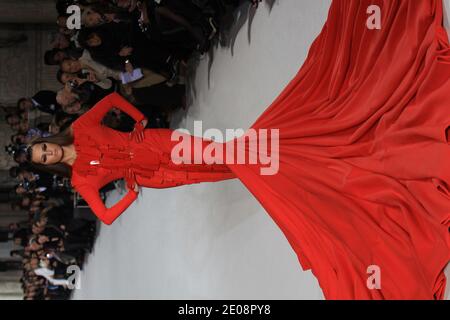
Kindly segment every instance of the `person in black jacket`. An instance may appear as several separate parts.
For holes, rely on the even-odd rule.
[[[44,55],[44,61],[46,65],[58,65],[65,59],[70,59],[68,58],[76,59],[80,58],[82,54],[83,50],[79,48],[68,48],[64,49],[52,48],[54,49],[47,50]]]
[[[142,19],[143,28],[148,37],[162,43],[171,44],[177,46],[182,45],[186,48],[195,49],[203,53],[208,51],[211,44],[211,40],[217,32],[218,27],[214,17],[203,11],[191,1],[179,0],[166,0],[161,2],[149,1],[143,1],[141,6],[143,15],[143,21]]]
[[[7,230],[0,229],[0,242],[9,242],[7,241],[11,240],[10,233],[10,232],[11,231]]]
[[[57,111],[61,109],[61,106],[57,103],[56,98],[56,92],[47,90],[43,90],[36,93],[32,98],[23,98],[19,99],[17,106],[18,106],[19,111],[26,111],[35,108],[42,112],[54,115]]]
[[[167,64],[171,57],[171,51],[163,46],[152,41],[145,37],[138,27],[132,23],[121,22],[119,23],[108,23],[92,28],[87,28],[80,31],[78,38],[80,45],[89,51],[94,60],[111,69],[122,71],[126,71],[125,67],[127,59],[136,68],[146,68],[158,73],[165,74],[169,73]]]
[[[27,167],[21,166],[17,166],[10,168],[9,173],[11,178],[16,178],[22,182],[26,181],[33,184],[33,187],[45,187],[49,189],[53,187],[54,179],[53,175],[49,173],[45,172],[40,172],[36,173],[31,171],[32,170],[27,170]]]
[[[113,88],[106,90],[100,87],[94,83],[87,81],[79,84],[75,81],[71,81],[65,85],[65,87],[58,91],[57,96],[57,100],[60,104],[64,112],[71,115],[82,114],[88,110],[107,95],[113,91]]]

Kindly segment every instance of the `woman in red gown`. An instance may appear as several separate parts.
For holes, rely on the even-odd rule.
[[[146,120],[143,114],[117,93],[113,93],[103,99],[71,125],[70,133],[73,137],[72,145],[76,155],[75,161],[70,164],[71,183],[75,189],[89,205],[94,213],[106,224],[111,224],[137,197],[137,186],[152,188],[165,188],[200,182],[216,181],[234,177],[228,167],[224,165],[175,165],[171,156],[171,152],[177,141],[171,141],[172,130],[164,129],[144,129],[142,122]],[[99,189],[111,182],[122,178],[126,179],[129,190],[127,194],[121,201],[111,208],[106,208],[99,194]],[[102,121],[106,113],[110,110],[115,107],[128,114],[136,121],[135,129],[132,133],[120,132],[103,125]],[[32,145],[31,150],[33,162],[43,165],[49,163],[42,161],[42,147],[48,149],[46,158],[49,159],[49,152],[52,157],[61,158],[67,152],[51,152],[52,148],[58,149],[51,143],[53,138],[48,139],[37,139]],[[201,143],[208,144],[207,140]]]
[[[312,45],[306,62],[292,81],[253,125],[252,129],[279,129],[279,173],[269,176],[260,175],[261,165],[175,165],[168,155],[175,144],[170,140],[171,130],[145,130],[142,144],[129,139],[127,134],[116,132],[100,125],[101,117],[113,105],[130,114],[138,122],[135,137],[142,135],[141,114],[117,95],[109,96],[75,122],[72,129],[77,157],[72,167],[72,183],[104,222],[111,223],[136,197],[132,181],[142,186],[158,188],[207,181],[215,181],[237,177],[246,185],[281,229],[296,253],[304,270],[312,269],[327,299],[443,299],[446,282],[444,270],[450,259],[449,219],[450,215],[450,154],[449,137],[450,115],[450,48],[443,22],[442,0],[402,1],[383,0],[334,0],[326,24]],[[98,189],[106,183],[127,176],[131,191],[114,207],[107,210],[98,195]],[[370,30],[367,26],[367,7],[377,5],[381,10],[381,29]]]

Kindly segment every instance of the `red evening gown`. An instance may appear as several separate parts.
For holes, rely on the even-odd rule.
[[[450,259],[449,219],[450,215],[450,150],[449,141],[450,111],[450,48],[443,22],[443,0],[334,0],[331,6],[326,24],[312,45],[306,61],[296,76],[251,128],[258,129],[279,129],[279,173],[267,177],[259,173],[262,165],[197,165],[175,166],[167,156],[174,144],[169,141],[170,131],[145,130],[145,143],[128,142],[127,135],[98,126],[101,117],[112,104],[131,114],[137,120],[144,118],[139,112],[116,95],[108,97],[74,123],[75,141],[79,157],[73,167],[73,184],[103,221],[110,223],[137,197],[132,190],[116,207],[106,209],[98,196],[98,188],[104,183],[124,176],[123,170],[133,166],[138,184],[150,187],[167,187],[203,181],[215,181],[238,177],[259,201],[282,231],[295,252],[304,270],[310,269],[317,278],[327,299],[443,299],[446,279],[443,271]],[[371,4],[381,7],[381,30],[370,30],[366,27],[367,9]],[[368,285],[372,265],[378,267],[379,287],[373,288]],[[99,164],[88,162],[100,159]]]

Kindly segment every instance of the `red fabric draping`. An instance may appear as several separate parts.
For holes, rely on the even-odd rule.
[[[443,299],[446,280],[443,271],[449,261],[450,165],[450,147],[446,131],[450,124],[450,50],[446,31],[442,26],[443,13],[442,0],[334,0],[325,25],[312,46],[306,61],[296,76],[267,110],[261,115],[252,129],[280,129],[280,168],[277,175],[261,176],[259,165],[229,165],[231,169],[260,202],[283,232],[296,253],[303,268],[313,270],[327,299]],[[381,7],[381,30],[370,30],[366,27],[367,9],[371,4]],[[370,266],[379,267],[381,288],[372,289],[367,284]]]

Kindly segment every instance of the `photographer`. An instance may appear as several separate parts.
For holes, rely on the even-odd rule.
[[[90,69],[82,69],[75,73],[64,72],[62,69],[57,72],[57,79],[61,84],[66,85],[70,81],[75,81],[80,84],[81,84],[87,81],[91,82],[95,84],[103,89],[108,90],[113,90],[114,83],[111,79],[105,78],[107,79],[98,79],[94,71]]]

